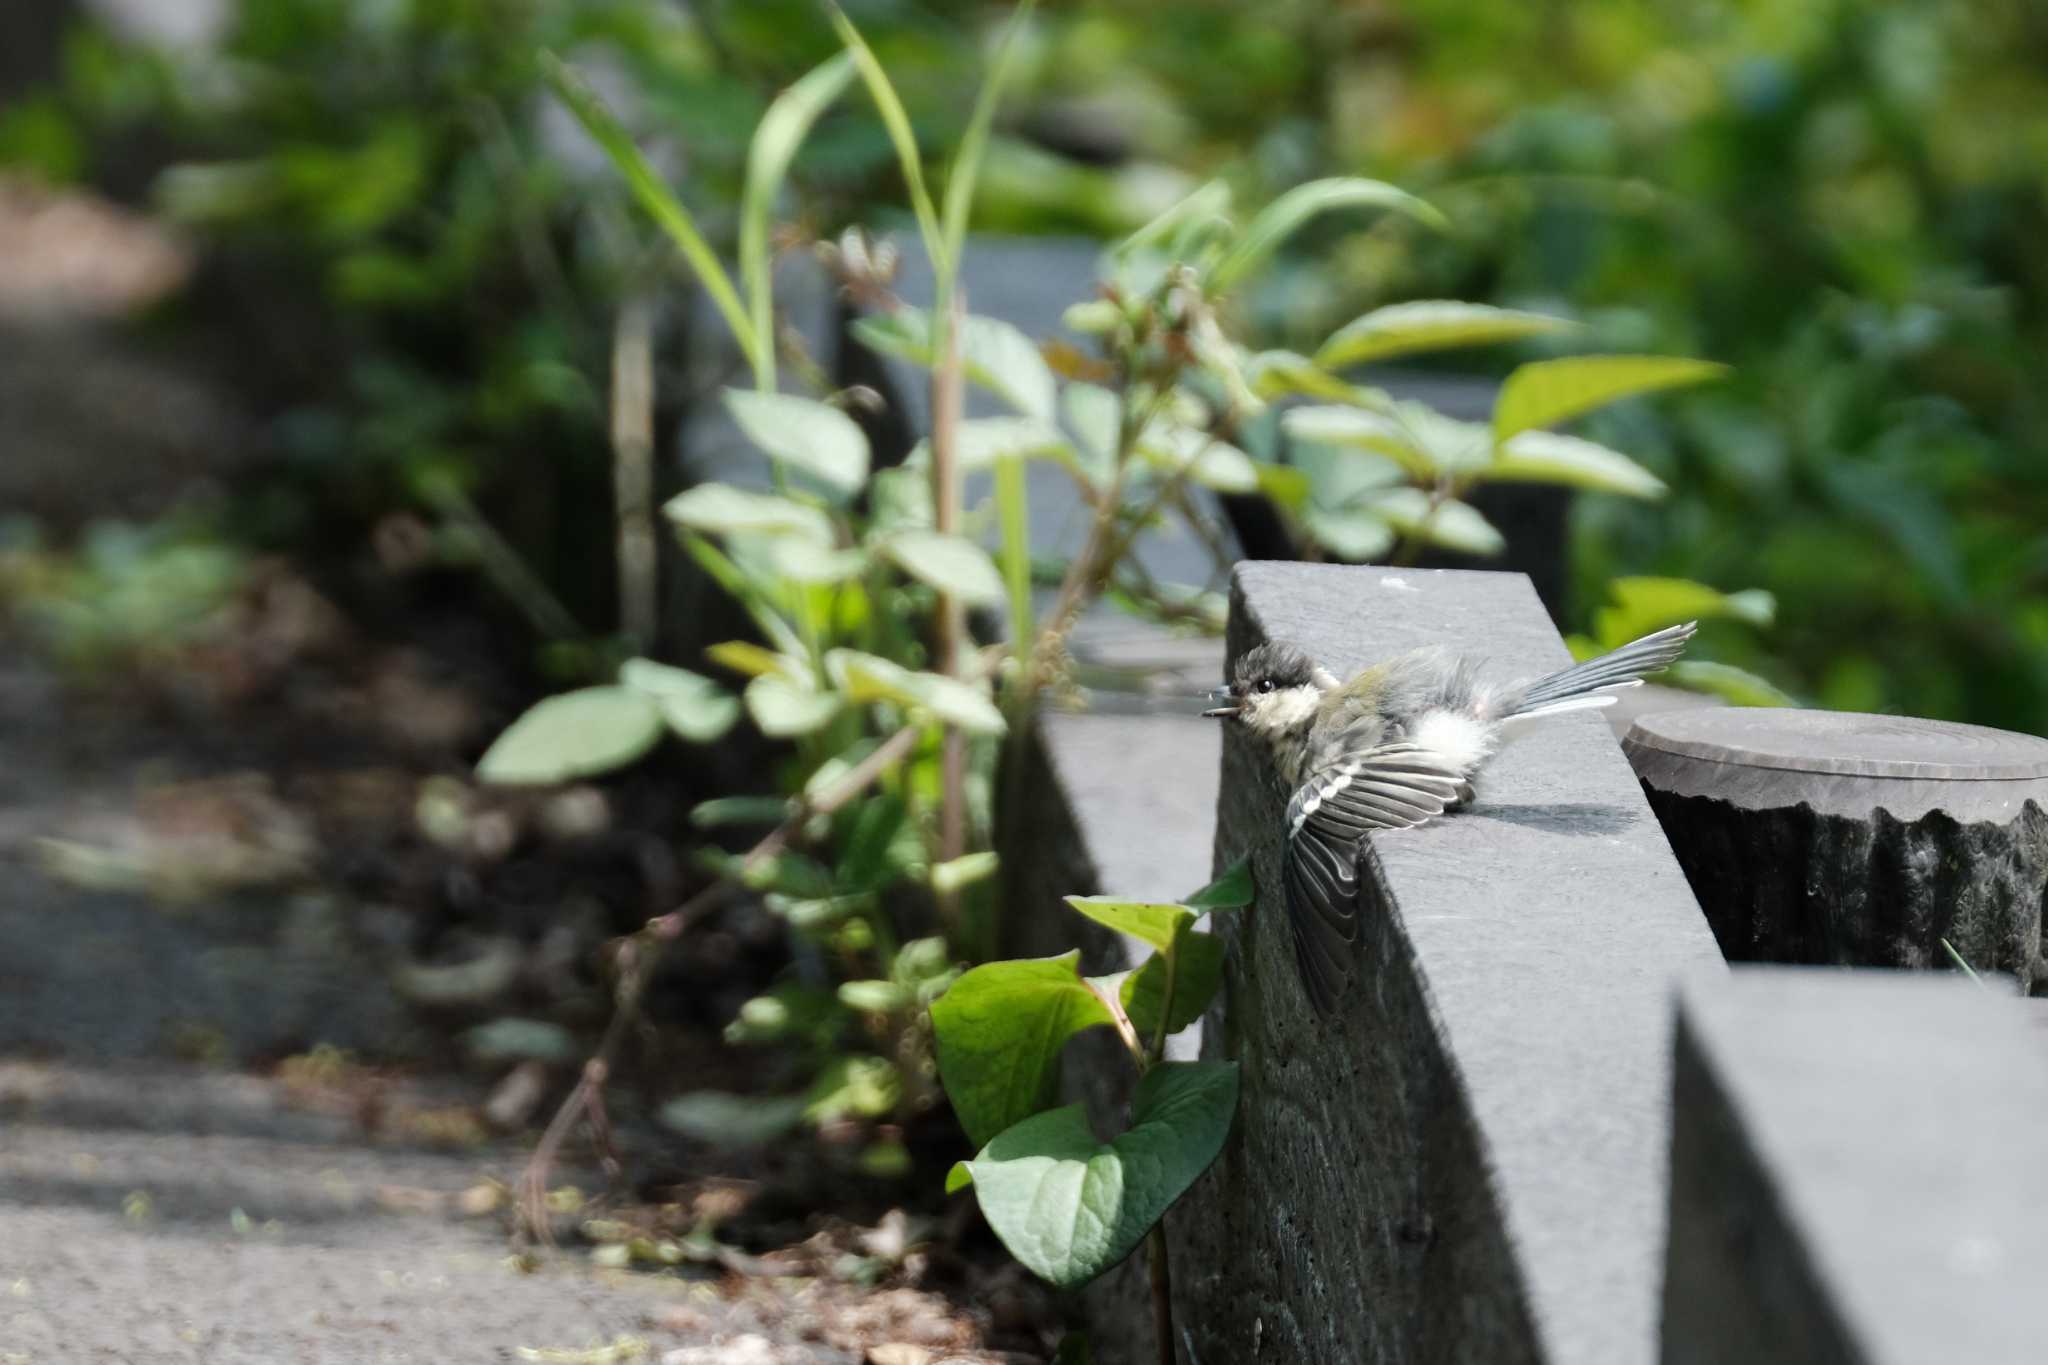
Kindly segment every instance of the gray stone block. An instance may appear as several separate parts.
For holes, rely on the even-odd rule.
[[[2048,1118],[2048,1035],[2040,1007],[1952,979],[1899,973],[1745,968],[1689,984],[1678,1009],[1669,1241],[1662,1328],[1664,1365],[1750,1365],[1754,1362],[2016,1365],[2048,1357],[2040,1310],[2048,1269],[2048,1166],[2040,1159]]]
[[[1504,752],[1486,774],[1474,809],[1417,829],[1373,837],[1357,973],[1340,1016],[1316,1019],[1300,989],[1279,887],[1284,793],[1264,756],[1239,732],[1225,736],[1217,864],[1251,852],[1260,895],[1246,913],[1217,917],[1230,946],[1224,991],[1205,1022],[1205,1053],[1243,1062],[1239,1127],[1218,1163],[1172,1215],[1177,1301],[1201,1360],[1638,1362],[1652,1357],[1665,1206],[1669,987],[1680,973],[1719,961],[1712,938],[1627,764],[1597,715],[1566,716]],[[1233,656],[1270,637],[1293,639],[1339,673],[1438,640],[1470,649],[1505,674],[1542,673],[1571,661],[1527,581],[1519,575],[1246,563],[1237,569],[1229,649]]]
[[[1868,966],[1945,967],[1944,938],[1975,967],[2012,973],[2025,983],[2041,980],[2042,903],[2048,865],[2048,739],[1917,718],[1794,710],[1736,708],[1642,717],[1623,744],[1726,955],[1732,960]]]

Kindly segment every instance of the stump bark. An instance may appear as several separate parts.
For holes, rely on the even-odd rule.
[[[1623,744],[1724,953],[1731,961],[1922,968],[1947,966],[1944,938],[1974,969],[2010,973],[2027,989],[2043,985],[2041,926],[2048,859],[2048,740],[1975,726],[1912,718],[1794,710],[1720,708],[1639,717]]]

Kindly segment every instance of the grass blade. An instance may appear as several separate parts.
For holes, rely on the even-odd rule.
[[[1001,37],[990,69],[984,80],[949,174],[943,206],[943,238],[949,258],[956,263],[961,258],[974,190],[990,134],[992,122],[1021,45],[1019,39],[1036,0],[1024,0],[1016,8]]]
[[[894,87],[871,49],[837,3],[828,2],[828,10],[836,32],[855,62],[898,155],[921,236],[936,273],[941,279],[949,277],[950,265],[933,204],[925,184],[917,141],[906,111]]]

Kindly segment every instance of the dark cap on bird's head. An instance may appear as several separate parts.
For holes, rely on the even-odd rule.
[[[1228,686],[1211,693],[1211,700],[1229,703],[1202,713],[1207,717],[1224,718],[1236,716],[1242,711],[1248,698],[1264,693],[1317,684],[1319,671],[1312,658],[1299,648],[1283,642],[1274,641],[1260,645],[1240,656],[1236,663],[1233,680]]]

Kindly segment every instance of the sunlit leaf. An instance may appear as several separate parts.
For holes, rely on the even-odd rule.
[[[749,440],[776,460],[811,477],[830,496],[842,500],[856,493],[867,477],[870,456],[868,440],[857,424],[841,410],[814,400],[780,393],[727,389],[724,395],[726,407]]]
[[[1173,967],[1169,973],[1167,956],[1155,953],[1122,980],[1119,998],[1140,1040],[1148,1043],[1160,1032],[1162,1012],[1167,1036],[1186,1028],[1203,1014],[1220,985],[1225,955],[1223,942],[1213,935],[1190,930],[1181,933],[1173,953]],[[1170,975],[1172,1000],[1166,999]]]
[[[1287,238],[1319,214],[1349,209],[1380,208],[1402,212],[1435,228],[1447,226],[1441,214],[1430,204],[1393,186],[1373,180],[1349,177],[1320,180],[1300,185],[1280,196],[1254,217],[1245,230],[1208,275],[1210,289],[1223,294],[1265,263]]]
[[[830,520],[821,510],[786,498],[744,490],[724,484],[710,483],[699,485],[673,497],[663,507],[664,514],[682,526],[711,534],[727,535],[745,533],[795,533],[829,544],[832,533]]]
[[[1614,579],[1609,586],[1610,603],[1594,613],[1595,634],[1603,648],[1616,648],[1653,631],[1688,621],[1715,618],[1736,619],[1762,628],[1773,623],[1776,601],[1767,591],[1755,590],[1727,594],[1705,584],[1679,578],[1634,576]]]
[[[1550,426],[1622,398],[1717,379],[1728,373],[1726,365],[1678,357],[1604,355],[1573,357],[1527,363],[1511,373],[1497,396],[1493,419],[1495,438],[1502,443],[1522,431]]]
[[[1312,482],[1307,473],[1299,468],[1262,461],[1255,464],[1255,474],[1259,491],[1274,503],[1291,511],[1300,512],[1305,509],[1312,492]]]
[[[1195,483],[1223,492],[1248,493],[1258,489],[1258,474],[1251,459],[1236,447],[1209,434],[1169,421],[1158,421],[1149,426],[1140,436],[1137,445],[1139,454],[1164,473],[1182,475]]]
[[[874,655],[843,648],[830,651],[826,660],[828,670],[854,703],[886,701],[923,710],[970,733],[1001,734],[1006,727],[1001,713],[979,688],[957,679],[929,672],[917,672]]]
[[[739,216],[738,257],[742,287],[746,290],[757,353],[752,357],[757,377],[773,374],[774,327],[769,232],[776,199],[797,150],[821,114],[845,89],[856,71],[851,53],[842,52],[824,61],[786,89],[771,103],[755,130],[748,159]]]
[[[1485,476],[1489,480],[1551,483],[1645,499],[1660,498],[1668,490],[1662,481],[1628,457],[1599,444],[1573,436],[1539,430],[1522,431],[1500,446],[1492,463],[1486,467]]]
[[[841,1057],[828,1064],[808,1092],[803,1117],[809,1121],[820,1125],[846,1118],[881,1118],[894,1112],[901,1098],[901,1079],[895,1067],[885,1058],[870,1056]]]
[[[1579,325],[1566,319],[1466,302],[1427,300],[1397,304],[1373,310],[1339,329],[1317,351],[1314,364],[1330,371],[1392,357],[1455,347],[1479,345],[1571,330]]]
[[[928,256],[938,271],[949,269],[945,240],[924,179],[921,153],[908,115],[882,64],[835,0],[828,0],[827,11],[844,48],[852,55],[897,154],[911,204]]]
[[[767,559],[777,575],[794,583],[806,585],[818,585],[842,583],[863,573],[868,565],[868,553],[858,547],[836,548],[804,537],[784,536],[772,540],[766,548]]]
[[[707,658],[731,670],[751,676],[778,674],[792,680],[799,680],[804,676],[805,666],[802,660],[786,654],[780,654],[747,641],[729,641],[709,646],[705,652]]]
[[[955,459],[962,472],[991,468],[998,460],[1044,458],[1067,463],[1077,458],[1071,445],[1057,427],[1033,417],[1008,416],[962,420],[956,428]],[[927,438],[916,445],[905,462],[913,467],[929,468],[930,442]]]
[[[740,700],[719,684],[696,673],[642,658],[633,658],[621,665],[618,676],[620,684],[651,697],[671,731],[687,741],[702,743],[722,737],[738,719]]]
[[[1186,260],[1191,246],[1188,233],[1217,229],[1226,224],[1232,205],[1232,195],[1229,187],[1223,180],[1212,180],[1199,186],[1112,247],[1112,256],[1125,257],[1142,251],[1158,251],[1170,258]]]
[[[892,1013],[909,1007],[914,1001],[914,996],[905,986],[893,981],[872,979],[843,982],[838,988],[838,999],[851,1010],[872,1013]]]
[[[1253,354],[1243,363],[1246,383],[1262,398],[1309,397],[1350,405],[1381,406],[1390,400],[1380,391],[1355,385],[1329,372],[1310,359],[1292,352],[1271,350]]]
[[[999,868],[999,855],[992,851],[964,854],[959,858],[933,864],[930,869],[930,881],[933,889],[943,895],[955,893],[994,874]]]
[[[1799,705],[1798,700],[1760,676],[1732,665],[1702,660],[1681,660],[1670,667],[1657,681],[1716,696],[1738,706],[1791,707]]]
[[[1366,508],[1355,507],[1333,510],[1311,505],[1303,513],[1304,526],[1314,540],[1342,560],[1362,563],[1378,559],[1392,549],[1397,539],[1396,533],[1387,520]]]
[[[745,689],[744,699],[749,714],[763,734],[772,737],[790,737],[813,732],[827,724],[839,711],[843,701],[838,695],[810,689],[778,673],[756,677]]]
[[[976,543],[964,537],[930,531],[904,531],[882,542],[883,553],[911,576],[973,605],[994,605],[1004,600],[1005,584],[989,554]]]
[[[636,761],[654,747],[664,733],[663,717],[654,702],[642,692],[626,686],[594,686],[547,698],[527,710],[495,740],[476,766],[478,778],[501,784],[552,784],[604,773]]]
[[[1056,379],[1034,343],[1013,324],[972,314],[964,320],[960,344],[963,373],[968,380],[996,395],[1020,413],[1049,423],[1055,418]],[[931,369],[935,361],[929,317],[923,310],[905,305],[885,315],[861,318],[851,327],[858,340],[875,350]]]
[[[1061,1050],[1070,1037],[1084,1029],[1111,1024],[1109,1011],[1078,974],[1079,952],[1052,958],[993,962],[967,971],[930,1008],[940,1074],[949,1099],[972,1143],[981,1144],[1052,1102],[1056,1094]]]
[[[1494,556],[1506,547],[1504,538],[1477,509],[1461,501],[1447,498],[1434,502],[1418,488],[1393,489],[1374,497],[1371,509],[1399,531],[1444,548],[1478,556]]]
[[[1122,933],[1136,937],[1156,948],[1165,950],[1196,916],[1181,904],[1134,901],[1113,896],[1093,896],[1067,896],[1065,902],[1086,917]]]

